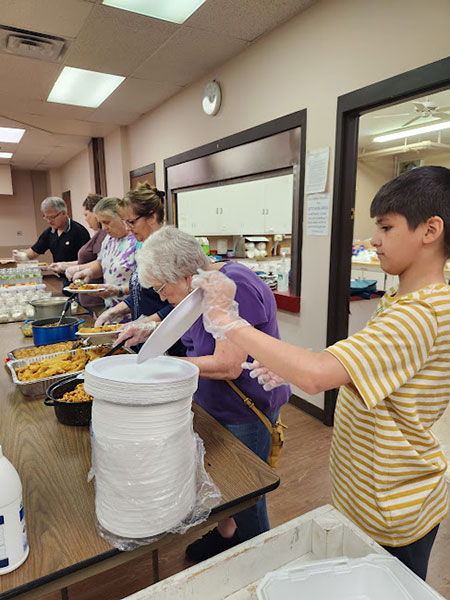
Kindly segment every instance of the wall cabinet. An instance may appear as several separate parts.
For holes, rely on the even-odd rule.
[[[293,174],[276,177],[177,193],[178,224],[179,228],[193,235],[213,235],[268,234],[279,233],[290,234],[292,230],[293,184]]]

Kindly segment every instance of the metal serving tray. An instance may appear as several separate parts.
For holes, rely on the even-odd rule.
[[[16,357],[15,353],[20,350],[35,348],[35,345],[22,346],[12,350],[7,353],[7,357],[11,360],[21,360]],[[84,346],[80,340],[77,347],[72,349],[78,349],[79,347],[83,348],[87,348],[89,346]],[[26,358],[34,358],[37,360],[42,356],[44,356],[44,352],[43,354],[35,355],[32,357],[23,357]],[[104,344],[96,344],[99,345],[111,345],[106,343]],[[46,344],[49,345],[53,345],[56,343]],[[40,347],[44,347],[46,345],[41,345]],[[67,352],[70,350],[66,350],[63,352]],[[63,341],[58,343],[64,343]],[[93,347],[91,344],[89,347]]]
[[[79,371],[74,371],[41,379],[25,382],[18,380],[15,369],[23,367],[35,361],[54,357],[68,352],[73,355],[75,354],[78,349],[70,350],[69,351],[24,358],[22,359],[11,360],[5,364],[10,371],[13,381],[20,390],[24,396],[34,396],[45,395],[48,388],[51,384],[64,378],[84,371],[84,369]],[[83,347],[84,350],[96,348],[100,346],[113,345],[111,344],[97,344],[99,345]],[[127,348],[123,348],[127,351],[133,354],[133,351]]]

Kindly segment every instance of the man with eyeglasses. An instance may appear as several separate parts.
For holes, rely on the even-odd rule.
[[[21,262],[25,260],[34,259],[48,250],[50,250],[54,262],[67,261],[76,261],[78,256],[78,250],[89,241],[90,237],[89,233],[85,227],[77,222],[69,218],[65,201],[58,197],[47,197],[41,204],[41,210],[44,220],[48,223],[48,227],[44,230],[36,242],[29,248],[23,251],[13,250],[12,256],[14,260]],[[68,280],[62,275],[63,287],[69,284]]]

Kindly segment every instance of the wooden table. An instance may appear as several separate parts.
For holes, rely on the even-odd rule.
[[[90,436],[88,427],[72,427],[63,425],[57,421],[53,408],[44,406],[42,396],[35,399],[23,396],[13,384],[8,371],[0,368],[0,441],[4,454],[18,470],[23,484],[23,496],[30,553],[25,563],[13,572],[0,576],[0,599],[21,598],[39,598],[55,590],[63,590],[69,585],[161,547],[173,540],[174,534],[166,535],[155,543],[130,552],[119,552],[98,535],[95,524],[94,487],[87,480],[90,463]],[[280,483],[276,473],[198,406],[194,404],[194,427],[205,443],[205,467],[222,493],[221,504],[215,507],[207,522],[197,527],[204,527],[254,504],[260,495],[276,488]],[[32,345],[32,339],[21,337],[20,322],[0,325],[0,356],[6,357],[7,351],[21,346]]]

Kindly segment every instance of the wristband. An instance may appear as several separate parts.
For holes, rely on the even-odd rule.
[[[124,295],[124,291],[122,287],[120,286],[118,286],[118,292],[117,296],[120,298],[122,298]]]

